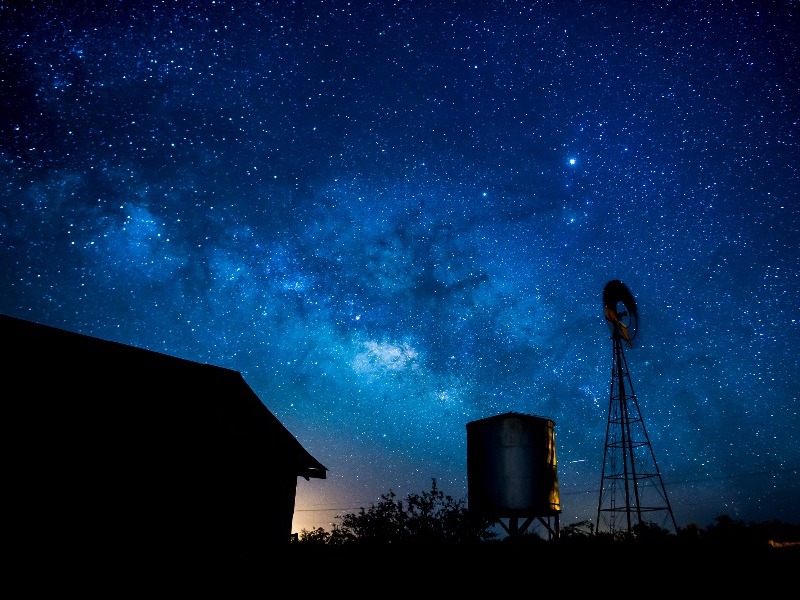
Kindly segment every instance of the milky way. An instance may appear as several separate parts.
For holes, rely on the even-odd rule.
[[[800,521],[800,229],[799,172],[800,7],[794,2],[672,2],[660,7],[599,2],[153,2],[31,2],[0,6],[3,91],[0,238],[0,313],[239,371],[266,405],[329,471],[327,480],[298,481],[294,530],[326,527],[393,490],[400,498],[437,487],[454,498],[467,498],[466,423],[512,410],[554,420],[563,525],[596,518],[613,352],[601,297],[606,282],[619,278],[633,292],[639,311],[638,334],[626,360],[678,525],[707,525],[719,514],[749,521]]]

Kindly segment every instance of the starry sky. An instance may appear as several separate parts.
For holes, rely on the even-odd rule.
[[[635,296],[639,311],[638,334],[626,355],[635,391],[678,526],[711,524],[716,516],[800,523],[800,144],[800,3],[784,2],[423,1],[397,0],[67,2],[1,2],[2,102],[0,153],[0,313],[239,371],[266,406],[329,471],[327,480],[298,480],[294,530],[331,527],[341,515],[378,502],[389,490],[401,498],[430,489],[432,478],[446,495],[467,499],[466,423],[510,411],[554,420],[563,526],[597,517],[613,349],[601,298],[606,282],[619,278]]]

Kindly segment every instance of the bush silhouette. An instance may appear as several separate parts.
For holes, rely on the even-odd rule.
[[[413,544],[422,545],[479,543],[494,539],[497,534],[491,530],[493,522],[477,518],[467,510],[465,500],[457,500],[439,490],[434,477],[430,490],[417,494],[409,494],[405,500],[399,500],[393,491],[383,494],[380,501],[367,508],[361,507],[358,512],[343,515],[341,524],[334,524],[330,533],[321,528],[309,531],[304,529],[299,536],[299,543],[336,545],[365,544]]]

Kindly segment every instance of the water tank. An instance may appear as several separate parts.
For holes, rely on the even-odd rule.
[[[556,515],[561,512],[558,486],[554,422],[547,418],[511,412],[467,423],[467,453],[468,505],[470,510],[490,519],[521,517],[542,517]]]

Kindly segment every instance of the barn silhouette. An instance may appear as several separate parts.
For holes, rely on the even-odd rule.
[[[7,445],[5,488],[8,539],[18,552],[65,553],[72,551],[183,554],[244,554],[290,543],[297,477],[325,479],[327,471],[266,407],[238,372],[67,331],[0,314],[3,347],[4,417]]]

